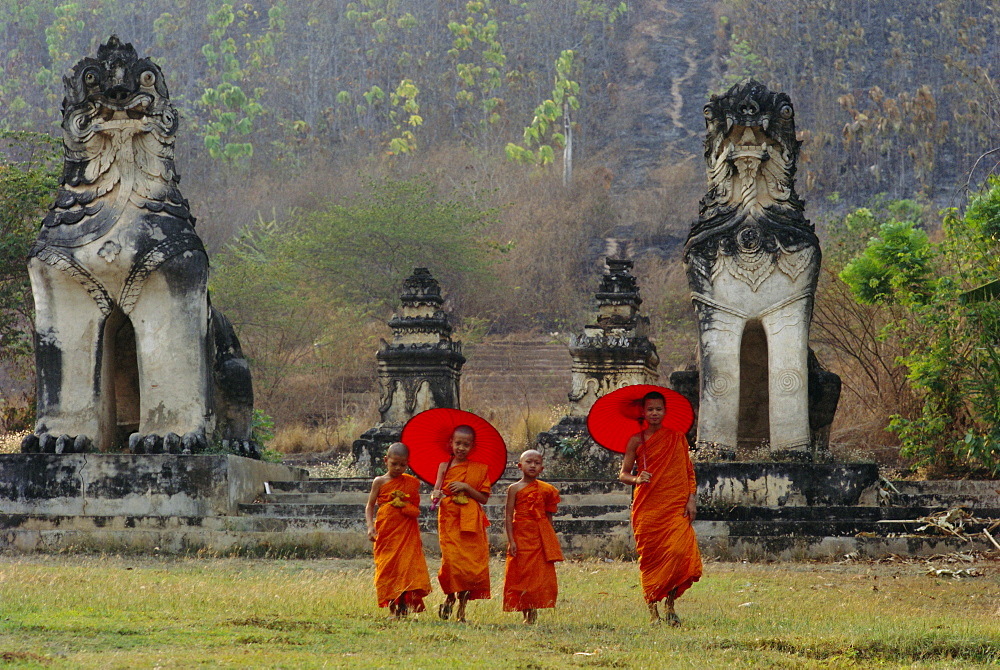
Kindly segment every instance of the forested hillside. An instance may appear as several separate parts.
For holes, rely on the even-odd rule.
[[[25,0],[0,6],[0,128],[57,133],[63,76],[74,62],[115,32],[161,63],[184,118],[178,159],[190,181],[214,196],[199,203],[206,237],[216,247],[268,206],[245,181],[279,174],[286,187],[270,194],[278,209],[312,202],[300,192],[320,192],[319,184],[296,185],[317,171],[419,170],[439,154],[490,187],[500,164],[512,156],[524,163],[550,163],[549,176],[561,176],[566,119],[571,125],[576,175],[594,175],[609,186],[616,202],[604,226],[641,224],[630,233],[682,232],[693,213],[651,206],[673,188],[694,199],[700,186],[701,107],[708,95],[750,75],[791,94],[805,146],[800,189],[807,198],[834,193],[855,202],[881,192],[897,198],[920,193],[940,203],[951,199],[977,157],[997,142],[994,81],[1000,8],[987,0],[954,0],[895,3],[774,0],[613,1],[609,0],[367,0],[222,2],[218,0]]]
[[[911,198],[929,213],[944,205],[963,205],[966,182],[978,187],[995,163],[987,157],[969,177],[978,157],[1000,144],[996,85],[1000,7],[990,0],[918,0],[910,2],[791,0],[259,0],[241,3],[212,0],[23,0],[0,3],[0,129],[59,134],[61,77],[114,32],[161,65],[182,118],[177,148],[183,188],[213,257],[213,300],[233,317],[254,363],[261,406],[284,422],[335,422],[370,411],[345,401],[374,387],[371,355],[393,309],[400,281],[416,265],[428,265],[445,287],[460,333],[467,341],[525,331],[574,332],[586,321],[603,253],[632,255],[663,356],[663,374],[693,360],[690,311],[676,253],[694,217],[704,184],[702,107],[709,96],[750,75],[791,95],[803,144],[798,184],[810,217],[834,235],[845,214],[872,201]],[[830,358],[855,345],[834,342],[847,290],[831,276],[816,316]],[[868,421],[886,423],[881,393],[844,375]],[[849,258],[831,249],[827,266],[836,272]],[[902,387],[898,372],[890,372],[876,387]]]

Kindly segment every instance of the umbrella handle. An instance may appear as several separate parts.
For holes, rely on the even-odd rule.
[[[447,465],[443,471],[439,470],[438,476],[434,485],[434,490],[441,490],[443,494],[443,482],[448,469],[450,469],[453,459],[453,455],[449,460]],[[433,500],[430,509],[433,513],[437,507],[441,499],[437,500]]]
[[[644,429],[642,426],[642,419],[639,419],[641,444],[642,448],[643,466],[642,470],[648,472],[648,467],[646,451],[646,442],[644,433]]]

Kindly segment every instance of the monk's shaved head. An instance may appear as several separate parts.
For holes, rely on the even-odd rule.
[[[544,456],[540,451],[532,449],[528,449],[521,453],[519,459],[519,463],[523,463],[526,458],[531,457],[537,457],[543,460]]]
[[[389,446],[386,453],[386,457],[390,457],[394,456],[401,457],[408,460],[409,456],[409,449],[403,442],[396,442]]]
[[[465,425],[460,425],[455,428],[453,434],[465,434],[471,436],[474,440],[475,436],[475,430],[471,426]]]

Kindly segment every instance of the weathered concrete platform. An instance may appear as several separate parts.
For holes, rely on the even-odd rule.
[[[729,505],[734,504],[768,506],[877,505],[878,466],[871,463],[821,464],[767,462],[713,462],[695,464],[699,503],[703,505]]]
[[[0,514],[31,514],[116,516],[192,516],[236,514],[240,503],[251,501],[264,490],[264,481],[290,481],[306,479],[306,470],[230,455],[207,455],[33,454],[2,454],[0,458]]]
[[[304,479],[304,471],[231,456],[104,456],[94,461],[94,455],[31,455],[27,464],[20,456],[0,457],[0,548],[18,551],[109,551],[304,556],[352,556],[370,552],[364,525],[364,507],[371,484],[369,479]],[[892,554],[917,556],[992,548],[984,537],[970,541],[952,537],[917,535],[915,519],[955,504],[973,503],[976,516],[1000,518],[1000,482],[896,482],[889,491],[905,505],[880,507],[869,502],[883,500],[874,466],[807,466],[799,464],[697,464],[700,506],[695,528],[703,555],[729,560],[839,559],[847,555],[876,558]],[[562,501],[555,523],[567,556],[632,557],[635,551],[629,522],[631,489],[613,481],[568,480],[551,482],[561,490]],[[506,481],[499,482],[487,505],[491,542],[498,551],[504,547],[502,516]],[[437,553],[436,521],[426,510],[421,520],[426,552]]]

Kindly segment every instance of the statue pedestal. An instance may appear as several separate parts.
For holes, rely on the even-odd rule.
[[[152,516],[163,517],[231,515],[239,513],[238,504],[251,502],[265,490],[264,481],[296,481],[308,478],[305,470],[231,455],[16,454],[0,454],[0,513],[72,516]]]
[[[877,506],[878,465],[862,463],[726,462],[698,462],[694,465],[698,488],[698,506],[719,508],[736,505],[770,507],[843,506]]]
[[[590,437],[586,424],[586,417],[566,416],[546,432],[539,433],[536,438],[536,446],[545,456],[546,471],[559,478],[602,479],[616,481],[621,465],[622,455],[603,448]]]

